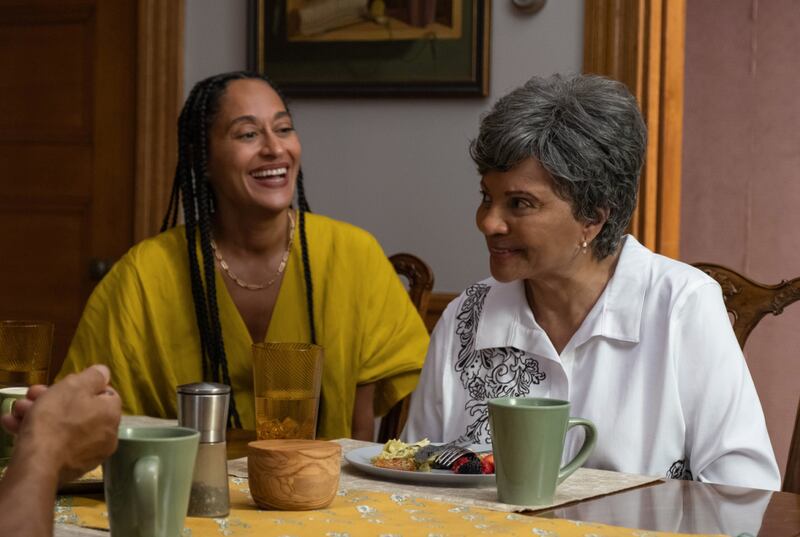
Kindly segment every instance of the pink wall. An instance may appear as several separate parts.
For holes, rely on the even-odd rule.
[[[686,65],[682,200],[681,258],[688,262],[704,261],[725,264],[765,284],[800,276],[800,39],[800,3],[796,0],[707,0],[687,2]],[[782,316],[765,318],[749,338],[745,353],[767,417],[767,423],[782,473],[785,467],[800,389],[800,303],[793,304]]]

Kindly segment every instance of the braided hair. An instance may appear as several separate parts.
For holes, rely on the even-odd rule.
[[[215,280],[215,262],[211,244],[211,221],[215,205],[215,196],[208,177],[208,134],[219,109],[219,102],[228,84],[233,80],[258,79],[268,84],[279,95],[285,106],[286,100],[276,86],[264,76],[252,72],[239,71],[216,75],[198,82],[189,94],[178,119],[178,160],[167,211],[162,222],[161,231],[177,226],[180,207],[183,207],[191,283],[191,289],[200,341],[203,379],[212,382],[221,382],[231,386],[218,308]],[[313,292],[304,214],[311,211],[305,195],[302,170],[298,170],[297,187],[299,218],[299,228],[311,342],[316,344],[316,332],[313,311]],[[241,428],[241,422],[231,391],[229,422],[232,426]],[[197,255],[197,237],[199,233],[201,260]]]

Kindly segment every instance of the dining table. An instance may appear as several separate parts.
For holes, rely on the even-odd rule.
[[[737,537],[800,537],[800,495],[699,482],[620,474],[621,490],[609,492],[604,489],[561,498],[560,505],[517,509],[497,503],[493,487],[483,487],[481,496],[471,487],[440,488],[402,481],[386,480],[363,472],[343,457],[339,492],[331,507],[322,510],[302,512],[258,511],[249,496],[246,473],[247,442],[256,439],[253,431],[228,431],[228,450],[232,513],[224,519],[205,519],[187,518],[185,535],[200,537],[204,535],[328,535],[332,537],[354,537],[358,535],[410,535],[443,536],[447,535],[634,536],[642,537],[681,534],[726,535]],[[56,504],[54,535],[58,537],[109,537],[101,490],[60,495]],[[379,444],[339,439],[344,453],[380,448]],[[588,479],[589,487],[597,479],[592,470],[582,469],[583,477],[577,472],[558,488],[569,488],[570,480]],[[608,477],[615,481],[614,472],[604,472],[599,482]]]

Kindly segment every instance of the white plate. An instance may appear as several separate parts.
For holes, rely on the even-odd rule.
[[[370,462],[382,451],[383,445],[378,445],[355,449],[345,454],[345,458],[350,464],[367,473],[383,479],[402,481],[420,484],[458,486],[495,485],[495,474],[456,474],[448,470],[432,470],[428,472],[405,471],[376,467]]]

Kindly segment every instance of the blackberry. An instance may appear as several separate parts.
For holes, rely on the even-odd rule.
[[[476,454],[468,450],[467,452],[454,461],[448,465],[444,465],[437,462],[434,462],[433,468],[438,469],[447,469],[452,471],[457,474],[456,468],[469,460],[479,458]]]
[[[470,458],[458,466],[454,465],[453,471],[458,474],[482,474],[482,467],[480,459],[476,458]]]
[[[477,457],[473,452],[467,452],[462,455],[452,462],[446,465],[441,463],[434,460],[431,468],[438,469],[453,470],[454,467],[461,464],[471,457]]]
[[[443,466],[443,469],[448,469],[456,473],[459,467],[464,464],[469,460],[469,455],[463,455],[457,459],[452,463],[448,466]]]

